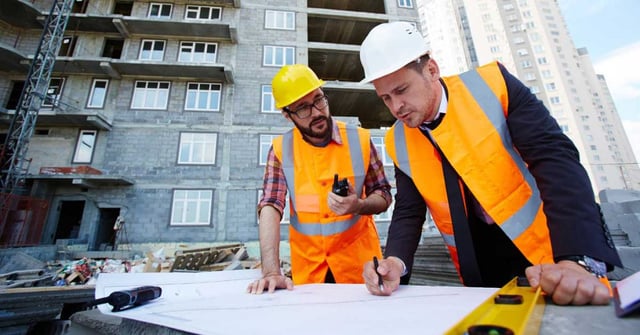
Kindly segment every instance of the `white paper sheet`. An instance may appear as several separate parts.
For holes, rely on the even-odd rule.
[[[115,313],[110,312],[110,304],[101,305],[100,310],[104,313],[200,334],[259,334],[263,335],[302,334],[386,334],[442,334],[497,290],[493,288],[477,288],[426,286],[403,286],[390,297],[380,297],[371,295],[362,284],[317,284],[296,286],[293,291],[280,290],[273,294],[252,295],[245,292],[249,283],[260,276],[259,270],[237,270],[231,271],[188,273],[156,273],[100,274],[96,286],[96,298],[104,297],[114,291],[146,285],[158,285],[163,289],[162,297],[150,303],[133,309]]]

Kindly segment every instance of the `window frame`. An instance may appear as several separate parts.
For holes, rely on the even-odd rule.
[[[222,11],[223,11],[222,7],[215,6],[195,5],[187,5],[185,8],[185,12],[184,19],[190,21],[220,21],[222,18]],[[209,18],[200,18],[202,8],[206,8],[210,10]],[[197,8],[197,18],[192,18],[188,17],[189,13],[193,12],[192,8]],[[212,18],[213,13],[217,11],[219,16],[216,18]]]
[[[217,62],[218,50],[218,43],[212,42],[183,41],[180,42],[178,57],[178,63],[201,63],[214,64]],[[200,44],[204,46],[204,52],[200,53],[196,50]],[[202,60],[197,60],[195,56],[199,55],[202,54]],[[213,53],[208,52],[209,47],[215,48]],[[190,55],[188,60],[183,59],[183,55]],[[189,52],[183,51],[185,48],[189,48],[192,50]],[[208,60],[208,54],[213,56],[211,61]],[[191,46],[187,45],[191,43]]]
[[[373,214],[373,218],[376,223],[385,222],[389,222],[391,221],[395,203],[395,201],[392,201],[388,208],[384,212],[377,214]],[[392,200],[393,199],[394,199],[397,192],[397,189],[393,186],[390,190]]]
[[[166,44],[167,44],[165,40],[143,39],[140,44],[140,48],[138,58],[138,60],[147,61],[158,61],[160,62],[164,60],[164,56],[166,51]],[[155,49],[156,44],[162,43],[162,48],[160,60],[153,57],[157,52]],[[151,42],[151,50],[147,51],[145,49],[145,44]],[[144,52],[149,52],[149,58],[143,58]]]
[[[180,132],[178,140],[177,165],[200,165],[215,166],[217,157],[218,133],[214,132]],[[202,141],[202,136],[205,136],[209,135],[212,137]],[[193,156],[197,156],[201,157],[198,161]],[[183,160],[184,155],[189,156]]]
[[[285,65],[290,65],[295,64],[295,58],[296,47],[288,46],[264,45],[263,50],[263,58],[262,60],[263,66],[272,67],[281,67]],[[268,62],[269,58],[272,61]]]
[[[384,136],[371,136],[371,140],[374,145],[383,164],[383,166],[388,167],[394,166],[393,160],[391,158],[387,153],[386,150],[386,146],[384,140]]]
[[[265,12],[265,20],[264,29],[288,30],[293,31],[296,29],[296,17],[295,12],[289,11],[271,10],[267,9]],[[288,24],[291,23],[291,25]]]
[[[51,77],[45,96],[42,101],[41,107],[51,109],[55,107],[60,100],[66,81],[64,77]],[[54,90],[53,94],[49,91]],[[48,100],[51,103],[47,103]],[[56,83],[53,82],[56,81]]]
[[[414,8],[412,0],[398,0],[397,3],[398,7],[401,8]]]
[[[209,82],[187,82],[186,86],[184,111],[209,112],[215,112],[220,111],[221,102],[223,85],[221,83]],[[198,108],[200,98],[202,92],[207,92],[206,96],[210,102],[215,97],[215,106],[210,106],[210,103],[207,103],[207,108]],[[192,91],[195,92],[195,107],[189,107],[188,105],[190,102],[190,96]],[[206,85],[210,87],[209,90],[200,90],[201,86],[203,86]],[[197,89],[193,90],[189,87],[193,85],[197,85],[199,87]],[[218,90],[211,89],[214,86],[218,86]]]
[[[271,148],[273,141],[276,137],[280,136],[280,134],[259,134],[258,162],[258,166],[264,167],[267,163],[269,149]]]
[[[214,198],[214,189],[173,189],[172,195],[170,216],[169,221],[169,225],[172,227],[207,226],[212,226],[212,218]],[[192,221],[187,221],[187,217],[193,209],[191,203],[195,201],[189,197],[190,194],[197,192],[195,200],[196,212],[197,217]],[[203,205],[207,206],[206,221],[200,221],[204,219],[200,213]],[[184,197],[177,198],[180,192],[185,192]],[[180,215],[180,221],[173,221],[177,215]],[[175,213],[178,209],[183,213]],[[179,201],[183,206],[178,206]]]
[[[93,158],[97,141],[98,131],[96,130],[80,130],[78,134],[76,145],[74,150],[74,154],[72,159],[72,163],[91,163]],[[92,141],[91,143],[86,145],[90,147],[88,149],[82,149],[83,144],[88,143],[83,140],[85,135],[91,135]],[[87,153],[88,155],[88,159],[82,159]]]
[[[275,99],[274,99],[271,85],[261,85],[261,113],[270,114],[280,113],[281,111],[275,107]],[[268,104],[269,110],[264,108],[268,106],[265,104]]]
[[[153,2],[149,3],[149,8],[147,14],[147,18],[164,19],[169,19],[172,17],[173,11],[173,4],[167,3],[156,2]],[[167,15],[162,15],[162,9],[166,6],[170,7],[169,8],[169,14]],[[155,6],[159,7],[158,14],[156,15],[152,15],[152,11]]]
[[[138,109],[155,110],[166,110],[168,106],[169,97],[171,88],[171,82],[169,81],[138,80],[134,82],[134,86],[130,108],[140,110]],[[143,106],[136,106],[136,97],[139,92],[137,91],[144,89],[143,102]],[[154,100],[154,105],[151,107],[146,106],[146,104],[149,93],[154,93],[156,96]],[[159,99],[162,98],[162,94],[158,94],[165,92],[164,97],[164,106],[157,105]],[[148,85],[152,83],[158,84],[158,88],[149,88]],[[138,85],[140,83],[145,83],[147,86],[143,88],[139,88]],[[166,89],[160,86],[164,84],[167,85]],[[157,92],[150,92],[151,89]]]
[[[99,109],[104,108],[104,106],[106,99],[110,82],[110,79],[93,79],[91,87],[87,101],[86,108],[92,108]],[[94,99],[96,96],[96,84],[99,82],[104,82],[105,84],[103,91],[104,91],[99,104],[95,104]]]

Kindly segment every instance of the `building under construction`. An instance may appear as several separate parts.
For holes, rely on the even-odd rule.
[[[358,54],[359,46],[368,32],[377,24],[390,21],[419,22],[413,1],[385,0],[314,0],[302,1],[206,0],[142,1],[122,0],[1,0],[0,5],[0,132],[2,139],[4,192],[0,244],[10,246],[65,243],[86,244],[89,250],[104,250],[131,243],[256,241],[258,236],[256,205],[262,185],[264,166],[272,138],[292,127],[274,106],[269,83],[282,64],[307,63],[326,83],[332,115],[370,129],[380,152],[384,152],[382,135],[394,120],[371,87],[357,83],[364,77]],[[377,216],[380,234],[385,235],[390,212]],[[392,162],[384,157],[389,179],[393,179]],[[286,216],[281,227],[283,236],[289,236]],[[49,79],[43,88],[30,81]],[[29,86],[42,90],[43,94],[30,94]],[[52,29],[55,19],[65,27]],[[36,100],[25,108],[26,96]],[[56,3],[70,7],[51,10]],[[49,70],[43,63],[55,59]],[[39,65],[39,75],[29,71]],[[43,31],[51,30],[48,41]],[[60,34],[59,43],[51,35]]]

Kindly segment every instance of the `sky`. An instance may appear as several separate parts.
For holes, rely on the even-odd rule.
[[[586,46],[596,73],[604,75],[618,112],[623,124],[630,143],[635,153],[636,162],[640,162],[640,19],[638,15],[640,11],[640,0],[558,0],[568,28],[577,49]]]

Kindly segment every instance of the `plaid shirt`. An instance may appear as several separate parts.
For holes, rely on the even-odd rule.
[[[268,154],[264,177],[263,193],[257,207],[258,213],[265,206],[271,206],[278,210],[282,216],[286,203],[287,186],[281,164],[275,155],[273,149],[272,145]],[[373,143],[370,140],[370,161],[365,180],[365,192],[368,197],[371,194],[378,194],[384,198],[387,203],[387,206],[391,204],[392,199],[390,191],[391,187],[385,176],[383,164]],[[338,144],[342,145],[342,140],[337,125],[333,122],[332,140]]]

